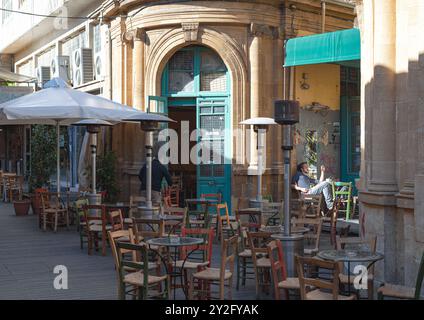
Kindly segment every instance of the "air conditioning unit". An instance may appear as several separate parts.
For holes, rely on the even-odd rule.
[[[74,51],[72,57],[72,74],[73,86],[79,86],[83,84],[88,82],[93,81],[94,77],[93,70],[93,54],[92,49],[88,48],[79,48]]]
[[[94,53],[94,71],[95,79],[98,80],[103,80],[106,75],[107,66],[106,45],[106,37],[107,27],[106,29],[103,25],[100,27],[99,36],[99,42],[97,46],[97,52]]]
[[[37,79],[38,85],[39,87],[43,87],[44,84],[51,79],[50,68],[51,67],[45,66],[38,66],[36,69],[36,73],[35,75]]]
[[[51,72],[52,78],[55,77],[59,77],[63,79],[64,81],[68,82],[70,79],[70,73],[69,75],[70,69],[70,57],[68,56],[56,56],[52,59],[51,64]]]

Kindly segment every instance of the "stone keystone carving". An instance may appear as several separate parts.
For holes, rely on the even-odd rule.
[[[199,23],[182,23],[182,29],[184,32],[184,38],[186,42],[193,41],[197,41],[198,39],[198,37]]]
[[[123,41],[126,43],[134,41],[145,41],[145,38],[146,34],[144,29],[140,28],[136,28],[136,29],[126,31],[123,35]]]

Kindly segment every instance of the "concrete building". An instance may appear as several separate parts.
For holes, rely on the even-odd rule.
[[[415,286],[419,263],[424,249],[424,169],[423,162],[424,158],[423,129],[424,120],[423,95],[423,61],[424,44],[421,31],[424,25],[424,2],[419,0],[371,0],[367,1],[357,1],[362,39],[362,54],[361,61],[362,77],[361,126],[362,130],[361,139],[362,159],[359,186],[362,211],[365,217],[366,235],[377,235],[377,249],[385,254],[384,260],[376,269],[377,280]]]

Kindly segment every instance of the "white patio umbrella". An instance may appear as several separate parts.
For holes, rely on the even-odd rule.
[[[132,108],[95,95],[72,89],[62,78],[54,78],[45,84],[45,89],[21,97],[4,103],[0,105],[0,125],[15,125],[36,124],[55,125],[57,136],[57,192],[60,193],[60,161],[59,157],[60,145],[59,143],[60,125],[70,125],[78,121],[86,119],[97,119],[114,122],[120,122],[123,118],[127,118],[136,115],[140,117],[145,113]]]

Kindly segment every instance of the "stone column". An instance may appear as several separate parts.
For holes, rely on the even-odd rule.
[[[394,193],[398,190],[396,175],[396,107],[395,101],[396,93],[396,76],[395,72],[396,60],[396,0],[374,0],[374,25],[379,27],[374,28],[374,52],[373,56],[374,72],[374,76],[371,83],[367,84],[370,88],[372,97],[371,103],[367,104],[366,108],[370,108],[371,117],[369,129],[366,133],[369,146],[367,150],[369,154],[365,157],[369,167],[368,180],[368,191],[372,191],[390,193]]]
[[[146,110],[144,95],[144,71],[145,49],[145,30],[138,28],[135,33],[134,42],[134,50],[133,61],[134,65],[133,92],[133,106],[137,109],[142,110]]]
[[[252,23],[250,28],[251,36],[251,41],[249,49],[250,78],[250,118],[258,117],[261,100],[260,94],[261,76],[260,72],[261,67],[260,63],[261,63],[260,53],[261,47],[261,34],[259,30],[257,25]],[[248,169],[248,175],[255,175],[257,172],[257,140],[256,133],[252,130],[250,132],[250,161]]]

